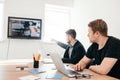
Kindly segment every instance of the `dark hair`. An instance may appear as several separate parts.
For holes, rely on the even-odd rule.
[[[72,38],[74,38],[75,40],[76,36],[76,31],[73,29],[68,29],[70,30],[66,31],[66,34],[68,34],[72,36]]]
[[[93,21],[91,21],[88,25],[88,27],[91,27],[93,32],[96,33],[94,32],[99,31],[103,36],[107,36],[107,34],[108,30],[107,25],[105,21],[101,19],[97,19]]]

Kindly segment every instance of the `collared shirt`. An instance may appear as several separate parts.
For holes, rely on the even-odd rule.
[[[70,59],[72,54],[73,48],[73,47],[77,41],[72,45],[70,43],[69,52],[68,50],[69,56]]]
[[[69,52],[69,58],[71,58],[73,47],[72,45],[69,49],[68,54]]]

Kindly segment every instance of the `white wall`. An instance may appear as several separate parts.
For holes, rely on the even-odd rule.
[[[7,58],[7,54],[8,46],[8,42],[4,41],[3,41],[1,42],[0,43],[0,60],[5,59]]]
[[[89,21],[99,18],[104,19],[108,24],[109,31],[109,35],[112,35],[117,37],[120,38],[120,33],[119,29],[120,23],[120,18],[119,13],[120,15],[120,8],[119,10],[120,4],[120,0],[74,0],[74,7],[73,4],[73,0],[6,0],[5,3],[4,23],[4,31],[3,35],[5,40],[2,42],[0,42],[0,59],[6,59],[7,54],[8,52],[8,57],[9,59],[14,58],[31,58],[31,54],[34,52],[38,53],[38,50],[44,50],[43,47],[45,47],[45,50],[51,50],[51,49],[60,53],[62,52],[62,49],[59,47],[58,46],[44,43],[42,41],[38,40],[10,40],[10,44],[9,51],[8,50],[8,45],[9,41],[7,38],[7,20],[8,16],[15,16],[24,17],[37,18],[41,18],[43,21],[43,34],[44,32],[44,5],[45,3],[59,5],[65,6],[69,6],[69,7],[73,6],[73,10],[72,14],[71,19],[72,28],[75,28],[76,29],[78,34],[77,37],[85,46],[86,50],[90,44],[89,41],[89,40],[87,37],[87,32],[88,26],[86,25],[90,22]],[[41,35],[44,36],[44,34]]]
[[[5,1],[4,22],[4,29],[3,27],[4,34],[3,32],[4,41],[2,42],[0,42],[0,59],[7,59],[7,55],[8,57],[8,59],[23,58],[31,58],[32,56],[33,51],[34,53],[38,53],[39,51],[40,50],[52,49],[57,52],[60,53],[62,53],[62,49],[59,47],[53,44],[51,44],[53,45],[44,43],[40,40],[24,40],[18,39],[20,40],[16,39],[7,39],[7,30],[8,16],[24,17],[29,18],[35,18],[42,19],[43,21],[42,26],[43,24],[42,28],[42,30],[43,28],[42,33],[44,33],[44,16],[45,16],[44,14],[45,4],[53,4],[55,5],[70,6],[68,7],[72,6],[73,2],[73,0],[7,0]],[[44,35],[45,34],[42,34],[42,38]],[[8,46],[9,44],[9,48]],[[43,48],[44,46],[44,49]]]
[[[107,22],[109,30],[109,35],[110,35],[120,38],[120,30],[119,32],[120,28],[120,8],[119,10],[120,6],[120,0],[75,0],[74,5],[73,11],[72,14],[72,27],[73,27],[77,30],[78,36],[77,36],[80,41],[84,44],[86,49],[87,49],[89,45],[90,45],[89,40],[87,36],[88,30],[87,32],[88,26],[89,21],[93,21],[92,20],[100,18],[101,19],[105,20]]]

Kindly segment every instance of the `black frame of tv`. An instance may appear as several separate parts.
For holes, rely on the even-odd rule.
[[[8,19],[8,28],[7,37],[13,39],[41,39],[42,35],[42,19],[30,18],[17,17],[15,17],[9,16]],[[23,37],[11,36],[9,35],[9,31],[10,25],[9,27],[9,22],[11,18],[18,19],[22,19],[35,20],[39,20],[40,22],[40,33],[39,37],[32,37],[28,36],[30,37],[24,36]]]

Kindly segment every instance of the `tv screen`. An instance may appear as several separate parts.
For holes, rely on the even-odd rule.
[[[41,34],[42,24],[42,20],[40,19],[24,18],[18,17],[8,17],[8,37],[11,38],[21,38],[26,39],[24,38],[29,39],[41,39]]]

